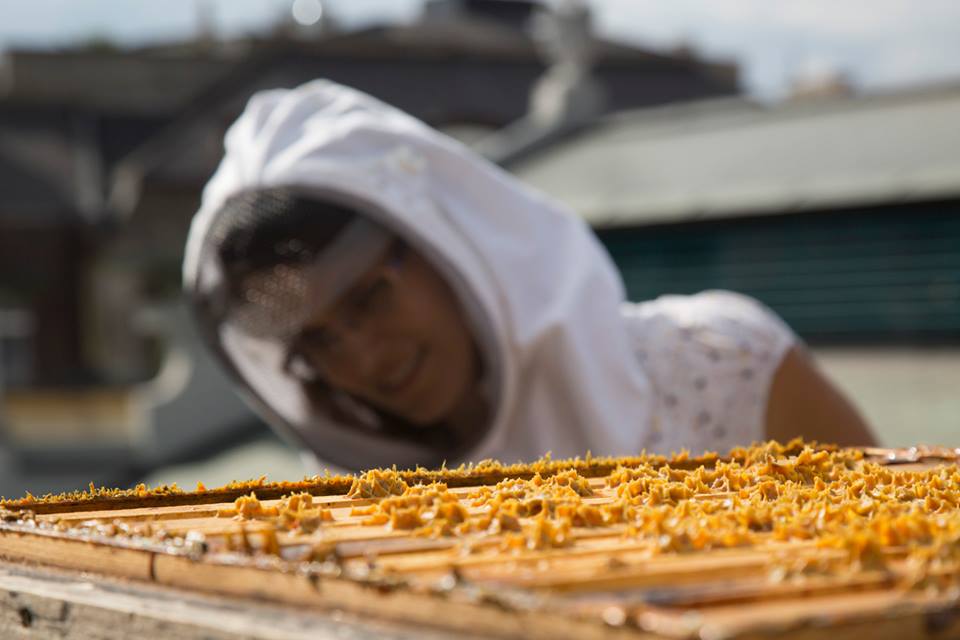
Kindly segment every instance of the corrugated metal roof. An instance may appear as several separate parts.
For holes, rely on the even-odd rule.
[[[740,99],[713,100],[626,112],[602,120],[589,129],[510,167],[522,179],[567,203],[598,228],[676,220],[761,214],[924,199],[960,195],[960,85],[879,96],[818,99],[765,107]]]

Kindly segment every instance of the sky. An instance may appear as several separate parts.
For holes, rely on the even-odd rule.
[[[759,99],[776,100],[787,96],[794,81],[839,73],[846,75],[857,90],[874,92],[942,82],[960,82],[960,0],[591,0],[598,34],[663,52],[686,46],[707,58],[739,61],[745,90]],[[199,15],[207,15],[221,38],[261,30],[291,13],[295,0],[0,0],[0,49],[62,47],[84,40],[109,39],[126,46],[186,38],[196,32]],[[358,27],[375,22],[415,20],[421,0],[325,0],[324,10],[347,27]]]

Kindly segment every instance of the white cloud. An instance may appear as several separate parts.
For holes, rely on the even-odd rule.
[[[786,93],[793,78],[813,66],[849,73],[858,86],[870,90],[960,77],[960,3],[953,0],[807,0],[801,1],[779,0],[595,0],[598,28],[614,37],[667,49],[687,42],[706,55],[733,58],[741,61],[746,88],[761,97],[776,98]]]
[[[234,35],[263,30],[283,18],[291,15],[293,0],[29,0],[0,0],[0,49],[11,46],[30,46],[39,47],[60,46],[93,37],[107,37],[121,44],[132,44],[188,37],[196,31],[198,15],[206,10],[214,20],[218,32],[224,35]],[[349,24],[375,20],[404,20],[417,11],[418,3],[414,0],[325,0],[324,7],[331,14]]]

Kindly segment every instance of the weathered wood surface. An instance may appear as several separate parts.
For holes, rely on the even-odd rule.
[[[374,640],[382,638],[396,640],[451,640],[455,638],[475,639],[479,637],[399,624],[390,624],[338,610],[292,610],[288,607],[168,588],[61,570],[0,562],[0,639],[128,640],[134,638],[142,640],[237,640]]]

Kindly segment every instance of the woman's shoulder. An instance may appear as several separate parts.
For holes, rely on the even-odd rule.
[[[709,336],[726,338],[723,346],[731,347],[731,341],[737,341],[740,347],[749,348],[757,344],[783,346],[796,340],[795,334],[773,311],[752,297],[731,291],[721,290],[709,290],[691,295],[665,295],[652,300],[622,305],[622,314],[631,338],[643,340],[661,340],[672,337],[681,340]]]

